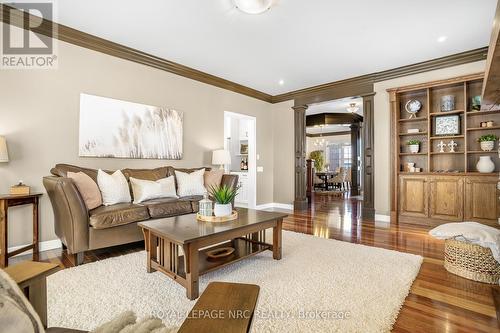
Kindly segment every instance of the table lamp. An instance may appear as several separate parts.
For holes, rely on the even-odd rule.
[[[229,164],[231,164],[231,158],[230,153],[228,150],[220,149],[221,150],[217,150],[213,151],[212,160],[212,164],[215,165],[220,165],[220,169],[224,169],[224,165]]]
[[[5,137],[1,136],[0,137],[0,162],[9,162],[9,158],[8,153],[6,141]]]

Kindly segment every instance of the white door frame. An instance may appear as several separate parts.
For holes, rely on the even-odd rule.
[[[250,185],[248,195],[248,208],[256,209],[256,201],[257,191],[257,174],[256,133],[257,120],[256,117],[251,116],[234,112],[224,111],[224,149],[228,149],[227,144],[227,137],[231,134],[225,132],[228,130],[228,126],[226,126],[226,117],[249,120],[252,124],[249,131],[248,144],[248,162],[249,166],[248,173],[248,181]]]

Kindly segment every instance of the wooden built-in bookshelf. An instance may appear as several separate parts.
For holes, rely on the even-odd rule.
[[[497,184],[500,165],[497,141],[493,151],[482,151],[478,139],[481,135],[492,134],[500,137],[500,110],[473,110],[472,99],[482,94],[483,73],[466,76],[403,87],[389,89],[391,105],[391,154],[392,158],[391,221],[398,221],[421,224],[431,226],[452,221],[471,220],[498,226],[497,219],[500,215],[500,201],[498,201]],[[448,135],[437,135],[435,128],[437,116],[459,116],[459,132]],[[480,156],[490,156],[495,166],[494,173],[480,173],[475,169]],[[450,111],[441,111],[441,98],[446,95],[453,95],[455,100],[455,109]],[[423,105],[415,117],[406,111],[405,106],[409,100],[417,100]],[[421,141],[419,153],[411,153],[406,141],[416,139]],[[457,145],[452,153],[447,145],[442,152],[437,145],[442,141],[446,146],[452,139]],[[408,172],[406,167],[408,163],[415,163],[415,168],[421,168],[421,172]],[[481,122],[493,121],[492,127],[481,127]],[[407,133],[410,129],[414,130],[418,129],[419,133]]]

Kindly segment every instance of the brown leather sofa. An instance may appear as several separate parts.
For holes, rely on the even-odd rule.
[[[168,217],[194,213],[198,211],[198,201],[202,199],[202,196],[183,197],[176,199],[172,198],[156,199],[144,202],[140,204],[124,203],[108,206],[101,206],[88,211],[77,188],[71,179],[67,177],[67,172],[84,172],[96,181],[97,177],[97,170],[65,164],[58,164],[51,170],[52,176],[43,177],[43,182],[51,201],[54,213],[55,232],[62,242],[68,253],[73,255],[75,265],[83,263],[84,251],[124,244],[143,240],[143,235],[136,223],[148,219]],[[174,175],[176,170],[189,173],[201,168],[185,169],[179,169],[169,166],[152,169],[121,169],[127,180],[131,177],[141,179],[156,180]],[[235,175],[224,175],[221,183],[234,188],[237,184],[239,178]]]

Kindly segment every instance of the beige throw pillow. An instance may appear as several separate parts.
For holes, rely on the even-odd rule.
[[[131,202],[131,198],[128,183],[123,173],[119,170],[110,175],[103,171],[104,170],[99,169],[98,171],[97,180],[99,188],[101,192],[102,196],[103,205],[107,206],[119,203],[124,203]]]
[[[224,173],[224,170],[218,169],[214,170],[212,170],[204,172],[204,185],[208,192],[209,190],[210,192],[211,187],[217,187],[221,185],[222,178]]]
[[[67,172],[67,177],[73,180],[88,210],[93,209],[102,205],[102,200],[101,193],[97,184],[91,177],[86,174],[82,172]]]
[[[177,195],[181,197],[188,196],[203,195],[206,191],[204,184],[204,178],[205,168],[189,173],[182,172],[175,170],[175,175],[177,183]]]
[[[172,197],[173,198],[177,198],[175,186],[175,180],[174,175],[154,181],[139,179],[131,177],[129,178],[132,189],[135,204],[140,203],[144,201],[152,199]]]

